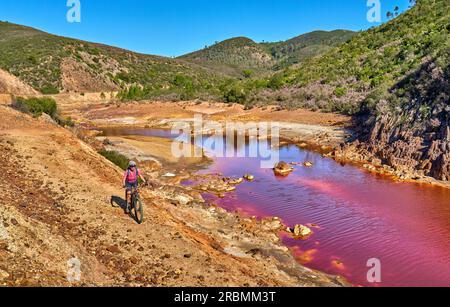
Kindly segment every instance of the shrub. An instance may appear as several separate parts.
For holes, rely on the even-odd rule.
[[[335,96],[339,98],[345,96],[347,93],[347,89],[342,87],[337,87],[334,92]]]
[[[249,78],[253,75],[253,71],[248,69],[243,71],[243,76],[248,79]]]
[[[65,118],[59,117],[59,115],[56,119],[56,120],[60,126],[67,127],[73,127],[75,126],[75,122],[73,121],[71,117]]]
[[[230,89],[225,92],[223,97],[224,97],[225,102],[232,103],[238,103],[242,104],[246,101],[247,97],[245,90],[241,86],[235,85]]]
[[[269,80],[267,87],[274,90],[280,89],[284,84],[283,76],[279,74],[275,75]]]
[[[41,98],[31,98],[27,99],[19,97],[20,98],[16,98],[12,105],[16,109],[20,111],[25,113],[30,114],[34,117],[39,117],[44,113],[48,115],[57,122],[60,126],[67,127],[74,127],[75,123],[70,117],[66,118],[62,117],[59,113],[57,107],[56,101],[52,98],[45,97]]]
[[[37,117],[45,113],[55,119],[57,118],[57,105],[55,100],[51,98],[35,98],[25,99],[19,97],[13,102],[13,107],[23,112],[31,114],[35,117]]]
[[[121,154],[116,151],[111,151],[103,150],[99,152],[100,154],[113,163],[121,168],[121,169],[126,170],[128,167],[130,160],[125,156]]]
[[[122,100],[137,100],[142,99],[144,98],[146,94],[146,90],[141,87],[142,86],[133,85],[128,88],[123,90],[118,93],[118,98],[120,98]]]

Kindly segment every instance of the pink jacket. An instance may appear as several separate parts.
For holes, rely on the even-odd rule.
[[[126,183],[134,183],[138,181],[138,177],[142,174],[141,173],[137,168],[136,171],[126,170],[123,178]]]

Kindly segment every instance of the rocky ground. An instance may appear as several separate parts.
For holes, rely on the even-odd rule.
[[[169,178],[154,182],[154,188],[141,191],[145,202],[146,222],[139,226],[119,207],[122,203],[121,171],[71,132],[60,127],[45,118],[35,119],[4,106],[0,106],[0,155],[2,159],[0,186],[0,285],[13,286],[100,286],[113,285],[136,286],[340,286],[346,283],[340,279],[307,269],[298,264],[276,234],[285,226],[278,220],[257,221],[243,218],[204,204],[198,192],[173,184]],[[71,259],[78,259],[81,264],[81,280],[71,284],[67,278]],[[150,167],[146,176],[155,177]],[[165,171],[157,168],[155,172]]]

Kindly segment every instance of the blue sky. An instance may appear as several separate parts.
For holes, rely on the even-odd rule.
[[[368,22],[366,17],[368,9],[366,0],[212,0],[81,0],[81,23],[68,23],[66,19],[68,8],[66,4],[67,0],[1,0],[0,5],[0,20],[32,26],[51,33],[96,42],[108,44],[143,53],[170,56],[175,56],[199,49],[225,39],[238,36],[246,36],[258,41],[276,41],[285,40],[307,32],[320,29],[325,30],[341,29],[360,30],[368,28],[378,24]],[[392,10],[396,5],[405,10],[409,0],[381,0],[384,21],[387,10]]]

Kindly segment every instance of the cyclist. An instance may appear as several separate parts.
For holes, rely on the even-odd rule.
[[[131,203],[131,193],[133,188],[138,189],[139,177],[145,185],[146,181],[139,169],[138,169],[136,164],[134,161],[130,161],[129,164],[128,169],[125,171],[123,179],[123,185],[126,190],[126,199],[127,205],[125,210],[127,214],[131,211],[130,210],[129,204]]]

